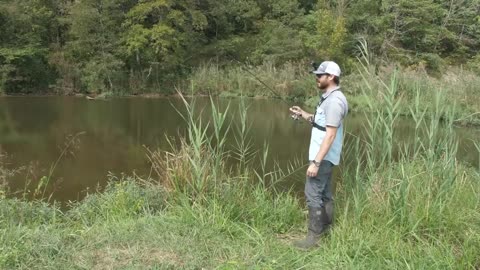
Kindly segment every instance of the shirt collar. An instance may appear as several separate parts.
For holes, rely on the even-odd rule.
[[[325,93],[324,93],[320,96],[323,98],[327,98],[332,92],[337,90],[340,89],[340,86],[337,86],[333,88]]]

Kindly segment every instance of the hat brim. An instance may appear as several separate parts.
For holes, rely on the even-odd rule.
[[[312,71],[313,74],[320,75],[329,74],[325,72]]]

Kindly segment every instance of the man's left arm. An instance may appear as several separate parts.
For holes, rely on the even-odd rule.
[[[316,156],[315,161],[321,162],[324,158],[328,152],[335,139],[338,127],[328,126],[327,124],[326,129],[326,134],[321,144],[319,151]]]
[[[320,148],[315,158],[315,162],[321,162],[328,152],[335,139],[338,127],[328,126],[327,124],[326,129],[326,134],[320,146]],[[317,167],[313,162],[309,167],[307,171],[307,176],[311,177],[315,177],[317,175],[319,167]]]

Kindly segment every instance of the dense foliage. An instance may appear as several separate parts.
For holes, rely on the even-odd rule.
[[[211,60],[222,65],[235,64],[237,59],[254,65],[269,61],[280,64],[290,61],[304,61],[312,59],[333,59],[341,63],[347,71],[358,54],[358,41],[367,41],[371,54],[384,61],[399,63],[405,66],[421,66],[437,73],[450,63],[480,69],[480,57],[476,54],[480,47],[480,0],[374,0],[347,1],[343,0],[208,0],[201,1],[181,0],[1,0],[0,5],[0,91],[7,93],[32,93],[55,91],[60,93],[120,91],[132,93],[155,90],[162,92],[170,90],[177,79],[184,77],[193,68]]]

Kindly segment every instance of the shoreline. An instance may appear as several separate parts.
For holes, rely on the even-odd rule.
[[[98,100],[101,101],[105,101],[111,98],[137,98],[154,99],[177,98],[181,98],[178,93],[167,94],[161,93],[147,93],[131,94],[115,94],[109,95],[108,93],[103,96],[101,94],[93,96],[90,94],[84,94],[80,93],[68,95],[57,94],[53,93],[37,94],[1,94],[0,98],[15,98],[30,97],[34,98],[55,97],[68,97],[85,98],[94,101]],[[212,97],[230,99],[243,97],[239,94],[234,92],[223,92],[217,95],[199,94],[188,94],[182,93],[183,96],[189,98],[196,97],[207,98]],[[469,120],[466,121],[461,118],[454,120],[456,126],[471,128],[480,128],[480,117],[476,117],[479,119]],[[355,96],[348,97],[348,93],[346,98],[349,98],[350,112],[359,113],[373,113],[373,111],[368,109],[358,109],[358,107],[366,107],[360,105],[355,102]],[[256,100],[281,100],[279,97],[264,95],[249,96],[245,94],[244,98]],[[300,98],[297,104],[303,105],[310,109],[314,108],[310,101],[316,97],[312,96],[310,97]],[[410,111],[400,111],[398,116],[411,117]],[[295,97],[287,97],[282,100],[294,103]],[[469,115],[462,115],[462,117],[468,117],[478,115],[480,116],[480,111]],[[446,119],[442,116],[440,119],[444,121]],[[427,110],[425,117],[429,115]]]

